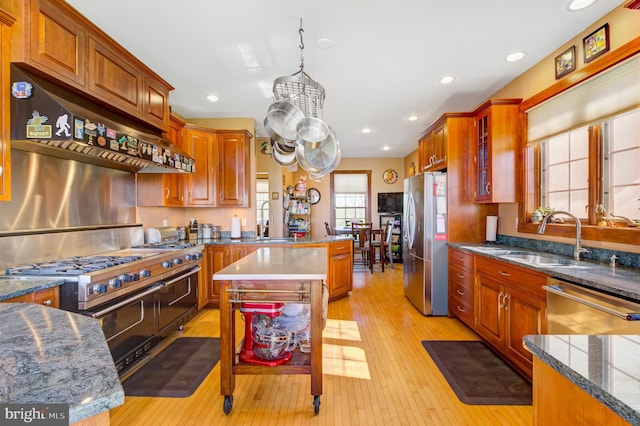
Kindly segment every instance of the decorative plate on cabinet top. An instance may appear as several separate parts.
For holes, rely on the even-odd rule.
[[[412,161],[409,166],[408,171],[408,175],[411,176],[415,175],[416,171],[416,166],[415,162]]]
[[[398,174],[395,170],[391,169],[388,169],[383,172],[383,178],[384,182],[388,184],[392,184],[396,183],[398,178]]]

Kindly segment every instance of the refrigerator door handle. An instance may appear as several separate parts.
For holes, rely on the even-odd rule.
[[[415,200],[412,192],[409,192],[407,206],[407,242],[409,250],[413,250],[415,231],[416,222],[415,217]]]

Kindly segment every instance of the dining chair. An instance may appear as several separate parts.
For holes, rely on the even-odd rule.
[[[371,266],[372,272],[376,262],[379,261],[381,265],[381,271],[384,272],[387,258],[390,262],[392,269],[394,269],[391,248],[393,235],[392,231],[394,227],[393,221],[389,221],[385,226],[380,229],[377,234],[374,230],[372,233],[371,248]],[[376,234],[380,236],[380,239],[376,238]]]
[[[355,238],[354,242],[353,259],[354,269],[357,264],[370,268],[372,273],[370,260],[371,250],[371,238],[372,224],[371,222],[365,223],[352,223],[352,234]],[[359,260],[356,259],[356,255],[360,256]]]

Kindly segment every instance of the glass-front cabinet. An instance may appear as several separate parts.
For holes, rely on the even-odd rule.
[[[518,107],[522,99],[490,99],[475,111],[474,134],[475,150],[474,154],[475,178],[475,201],[481,203],[507,203],[516,201],[516,153],[518,138]]]

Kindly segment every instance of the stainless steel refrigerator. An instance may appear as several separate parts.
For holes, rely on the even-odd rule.
[[[412,304],[425,315],[447,315],[448,308],[447,227],[447,182],[445,173],[420,173],[404,180],[404,226],[403,245],[404,255],[404,293]]]

